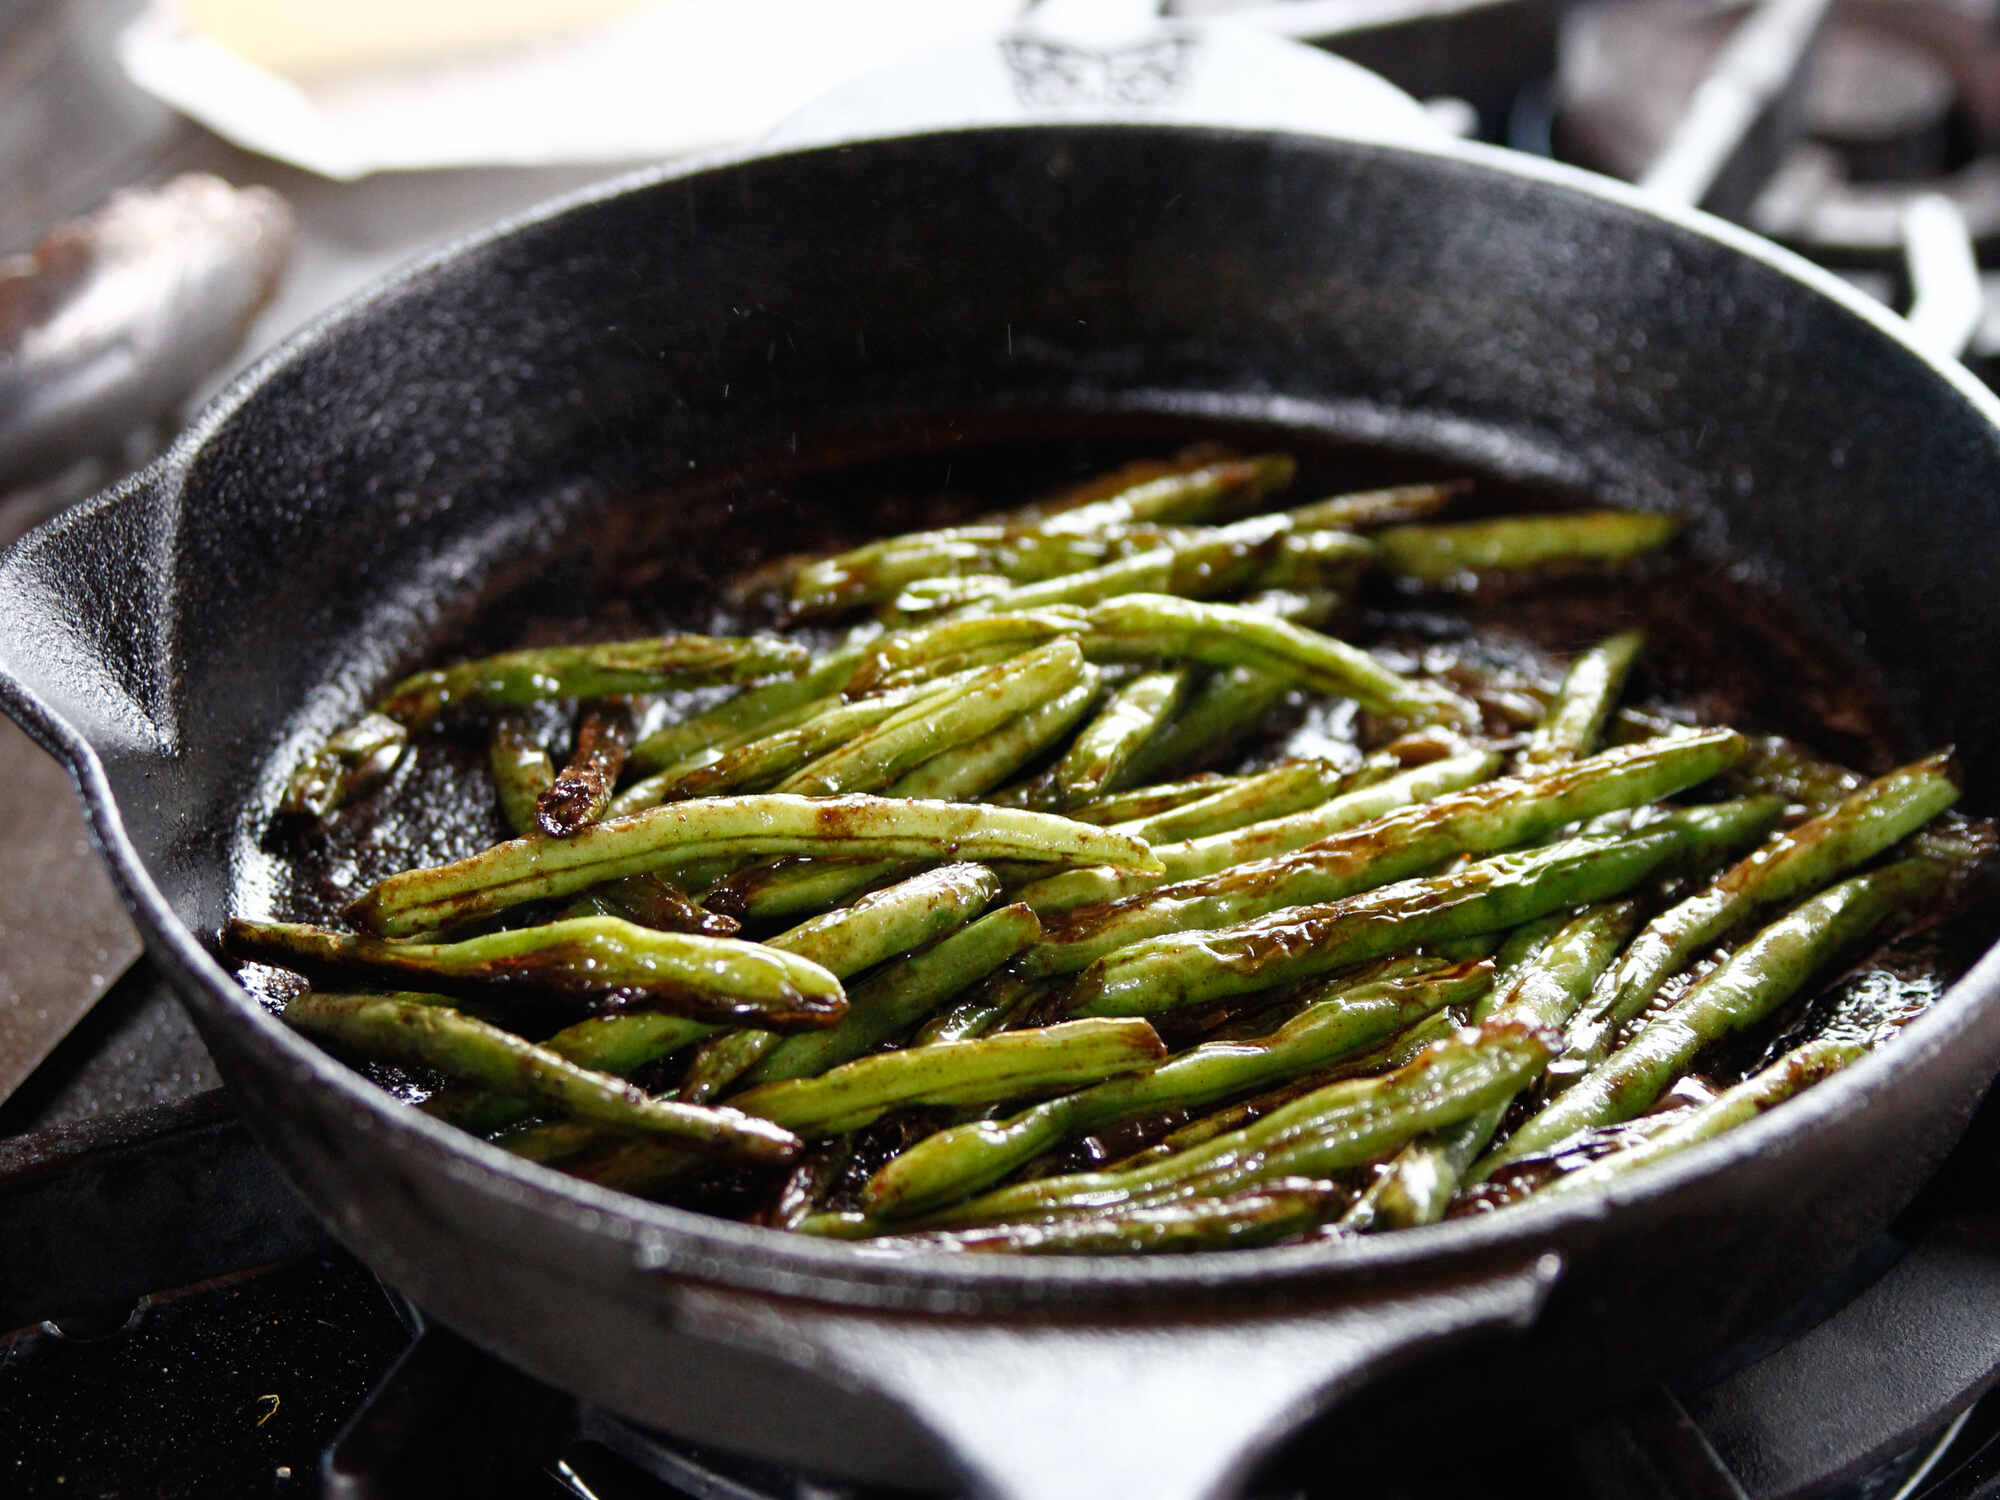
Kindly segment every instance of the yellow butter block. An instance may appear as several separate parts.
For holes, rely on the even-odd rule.
[[[489,48],[584,26],[639,7],[645,0],[342,0],[337,5],[318,0],[180,0],[180,12],[188,26],[267,70],[302,78],[373,65],[418,61]]]

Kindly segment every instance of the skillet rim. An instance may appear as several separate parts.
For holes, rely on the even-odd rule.
[[[0,704],[69,767],[125,903],[185,998],[222,1007],[223,1024],[242,1025],[261,1063],[303,1082],[327,1087],[397,1142],[445,1169],[468,1162],[480,1171],[480,1191],[629,1242],[635,1270],[756,1292],[796,1295],[849,1306],[999,1309],[1051,1304],[1078,1305],[1136,1294],[1148,1303],[1192,1291],[1295,1286],[1504,1259],[1528,1263],[1588,1227],[1648,1204],[1663,1214],[1682,1214],[1694,1193],[1749,1156],[1783,1152],[1803,1137],[1862,1111],[1868,1098],[1963,1040],[2000,992],[2000,945],[1989,950],[1893,1043],[1777,1110],[1672,1159],[1567,1201],[1529,1201],[1510,1210],[1354,1240],[1156,1258],[896,1256],[675,1209],[598,1187],[513,1156],[402,1104],[280,1022],[242,989],[168,906],[127,835],[102,762],[80,733],[2,671]],[[790,152],[722,151],[613,178],[459,237],[321,314],[229,383],[150,466],[42,528],[53,532],[121,503],[177,503],[188,471],[214,435],[277,375],[389,296],[497,240],[598,203],[758,160],[864,149],[873,141],[945,140],[996,131],[1075,134],[1146,131],[1225,137],[1287,138],[1352,152],[1457,163],[1612,205],[1663,227],[1714,242],[1831,302],[1910,355],[1984,419],[2000,441],[2000,400],[1954,361],[1941,361],[1913,342],[1903,321],[1832,275],[1770,242],[1698,210],[1654,202],[1631,186],[1538,158],[1464,142],[1401,144],[1200,126],[1088,123],[982,127],[878,137]]]

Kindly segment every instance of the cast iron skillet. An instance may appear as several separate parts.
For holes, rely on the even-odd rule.
[[[1592,1399],[1714,1346],[1813,1283],[1880,1229],[1950,1146],[2000,1059],[2000,957],[1989,955],[1891,1048],[1760,1122],[1591,1199],[1348,1243],[1156,1261],[903,1262],[630,1201],[517,1161],[408,1110],[290,1033],[237,988],[208,945],[226,911],[267,900],[259,838],[288,759],[483,600],[620,498],[798,451],[901,451],[1037,412],[1251,415],[1690,518],[1693,546],[1755,567],[1888,676],[1912,747],[1956,741],[1973,789],[2000,786],[2000,714],[1986,668],[1996,651],[2000,406],[1833,281],[1743,234],[1574,173],[1475,148],[1413,149],[1221,130],[1078,126],[936,134],[673,170],[584,197],[470,242],[348,306],[243,379],[156,465],[0,557],[0,702],[72,769],[121,889],[261,1139],[341,1240],[436,1316],[539,1375],[658,1427],[849,1475],[1007,1497],[1230,1494],[1258,1452],[1368,1377],[1451,1343],[1449,1378],[1425,1381],[1427,1443],[1479,1412]],[[696,505],[657,517],[672,547],[700,549],[708,516]],[[1530,1330],[1498,1349],[1477,1334]]]

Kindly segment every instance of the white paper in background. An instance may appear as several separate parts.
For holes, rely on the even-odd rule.
[[[135,84],[239,145],[338,180],[384,170],[635,161],[752,140],[788,114],[853,74],[969,37],[996,32],[1019,17],[1021,0],[669,0],[575,34],[447,60],[374,68],[302,83],[264,70],[183,27],[166,0],[154,0],[119,37],[119,61]]]

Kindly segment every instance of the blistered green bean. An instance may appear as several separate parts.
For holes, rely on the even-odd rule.
[[[1135,942],[1179,932],[1226,927],[1290,907],[1333,901],[1418,874],[1455,855],[1495,853],[1538,839],[1570,823],[1646,803],[1707,780],[1735,762],[1742,753],[1742,738],[1726,730],[1709,730],[1623,747],[1545,771],[1488,782],[1389,813],[1324,838],[1308,849],[1240,865],[1200,879],[1176,882],[1099,907],[1044,919],[1049,932],[1028,960],[1042,972],[1074,972]],[[1756,803],[1766,829],[1780,810],[1774,798]],[[1359,798],[1397,782],[1392,780],[1350,795]]]
[[[1066,753],[1057,763],[1053,772],[1065,804],[1087,802],[1115,784],[1136,751],[1180,707],[1191,685],[1190,675],[1184,668],[1143,673],[1115,693],[1077,735]]]
[[[1407,880],[1326,904],[1280,911],[1266,918],[1215,931],[1185,932],[1144,940],[1096,961],[1080,978],[1070,1012],[1079,1015],[1152,1015],[1313,976],[1339,966],[1428,942],[1508,929],[1555,910],[1617,897],[1662,870],[1699,863],[1742,845],[1768,828],[1778,809],[1770,803],[1713,805],[1664,815],[1638,832],[1609,837],[1579,837],[1531,851],[1489,858],[1439,876]]]
[[[1525,769],[1558,764],[1586,755],[1595,749],[1634,662],[1645,641],[1640,632],[1627,632],[1611,637],[1579,658],[1568,671],[1548,712],[1521,753],[1520,762]]]
[[[760,677],[797,675],[806,665],[810,654],[801,646],[771,638],[732,638],[677,634],[644,639],[580,646],[556,646],[503,653],[444,668],[421,671],[394,685],[377,706],[377,712],[413,727],[434,724],[446,711],[465,706],[484,708],[518,706],[551,699],[600,697],[741,682]]]
[[[918,1105],[977,1106],[1086,1083],[1152,1066],[1165,1056],[1167,1050],[1147,1023],[1118,1020],[1065,1023],[972,1041],[917,1047],[860,1058],[813,1078],[772,1082],[733,1096],[731,1106],[782,1124],[804,1136],[848,1133],[897,1108]]]
[[[782,1162],[797,1154],[800,1142],[790,1131],[732,1109],[706,1109],[655,1098],[613,1076],[585,1069],[554,1051],[450,1008],[386,996],[306,993],[289,1001],[284,1015],[289,1024],[316,1037],[373,1057],[435,1069],[498,1091],[520,1094],[615,1129],[658,1135],[699,1150],[754,1162]]]
[[[1192,661],[1219,668],[1247,667],[1289,678],[1307,690],[1350,698],[1368,710],[1428,722],[1476,726],[1479,714],[1473,705],[1443,684],[1400,676],[1361,650],[1335,638],[1250,610],[1153,594],[1129,594],[1092,607],[1084,646],[1093,659],[1163,658]]]
[[[1657,917],[1637,936],[1617,967],[1604,976],[1569,1030],[1567,1052],[1554,1077],[1557,1087],[1609,1054],[1622,1027],[1644,1010],[1665,981],[1706,948],[1756,911],[1801,895],[1856,867],[1916,830],[1955,800],[1958,793],[1948,752],[1940,752],[1901,768],[1861,788],[1818,817],[1778,834],[1701,890]]]
[[[601,1003],[638,1003],[705,1020],[739,1019],[782,1028],[831,1024],[846,1012],[839,981],[818,964],[762,945],[732,939],[656,931],[612,917],[587,917],[445,943],[397,942],[330,932],[299,924],[230,919],[223,934],[230,952],[316,970],[358,971],[512,996],[531,1008],[554,997]]]
[[[1628,511],[1580,511],[1495,518],[1471,522],[1393,527],[1373,534],[1384,565],[1395,573],[1428,582],[1447,582],[1465,574],[1499,570],[1519,570],[1577,561],[1622,561],[1663,546],[1678,533],[1683,523],[1678,517]]]
[[[321,818],[386,778],[400,761],[408,744],[408,730],[401,722],[380,714],[370,714],[355,724],[334,732],[301,764],[288,781],[278,808],[284,813]]]
[[[1057,640],[976,673],[963,682],[943,685],[798,770],[780,784],[779,791],[811,796],[830,796],[845,792],[871,792],[890,785],[906,772],[938,754],[979,739],[1040,704],[1076,687],[1086,673],[1082,653],[1073,640]]]
[[[501,844],[449,865],[407,872],[381,881],[347,909],[349,917],[383,936],[410,936],[493,914],[532,900],[568,895],[609,879],[710,856],[809,853],[839,857],[992,858],[1158,868],[1143,842],[1047,814],[947,802],[889,799],[860,795],[821,798],[768,794],[675,803],[589,826],[568,840],[521,839]]]
[[[871,1179],[862,1197],[865,1210],[885,1219],[920,1213],[980,1190],[1067,1139],[1161,1110],[1195,1109],[1293,1077],[1374,1043],[1451,1003],[1467,1003],[1491,982],[1491,963],[1475,962],[1425,975],[1331,985],[1274,1033],[1256,1040],[1204,1044],[1170,1059],[1143,1076],[1118,1079],[1045,1102],[1002,1121],[973,1121],[932,1135],[885,1164]]]
[[[747,1074],[747,1082],[760,1083],[815,1076],[856,1058],[923,1021],[937,1006],[1006,964],[1038,936],[1041,928],[1032,910],[1017,904],[992,912],[925,949],[906,955],[848,988],[849,1014],[832,1028],[787,1037]]]
[[[1684,1072],[1703,1048],[1727,1034],[1761,1020],[1802,989],[1836,957],[1871,933],[1897,909],[1926,899],[1942,880],[1942,867],[1928,860],[1908,860],[1846,881],[1799,905],[1764,929],[1643,1028],[1631,1041],[1586,1073],[1526,1122],[1476,1170],[1482,1177],[1501,1164],[1554,1145],[1581,1130],[1629,1119],[1645,1110]]]

